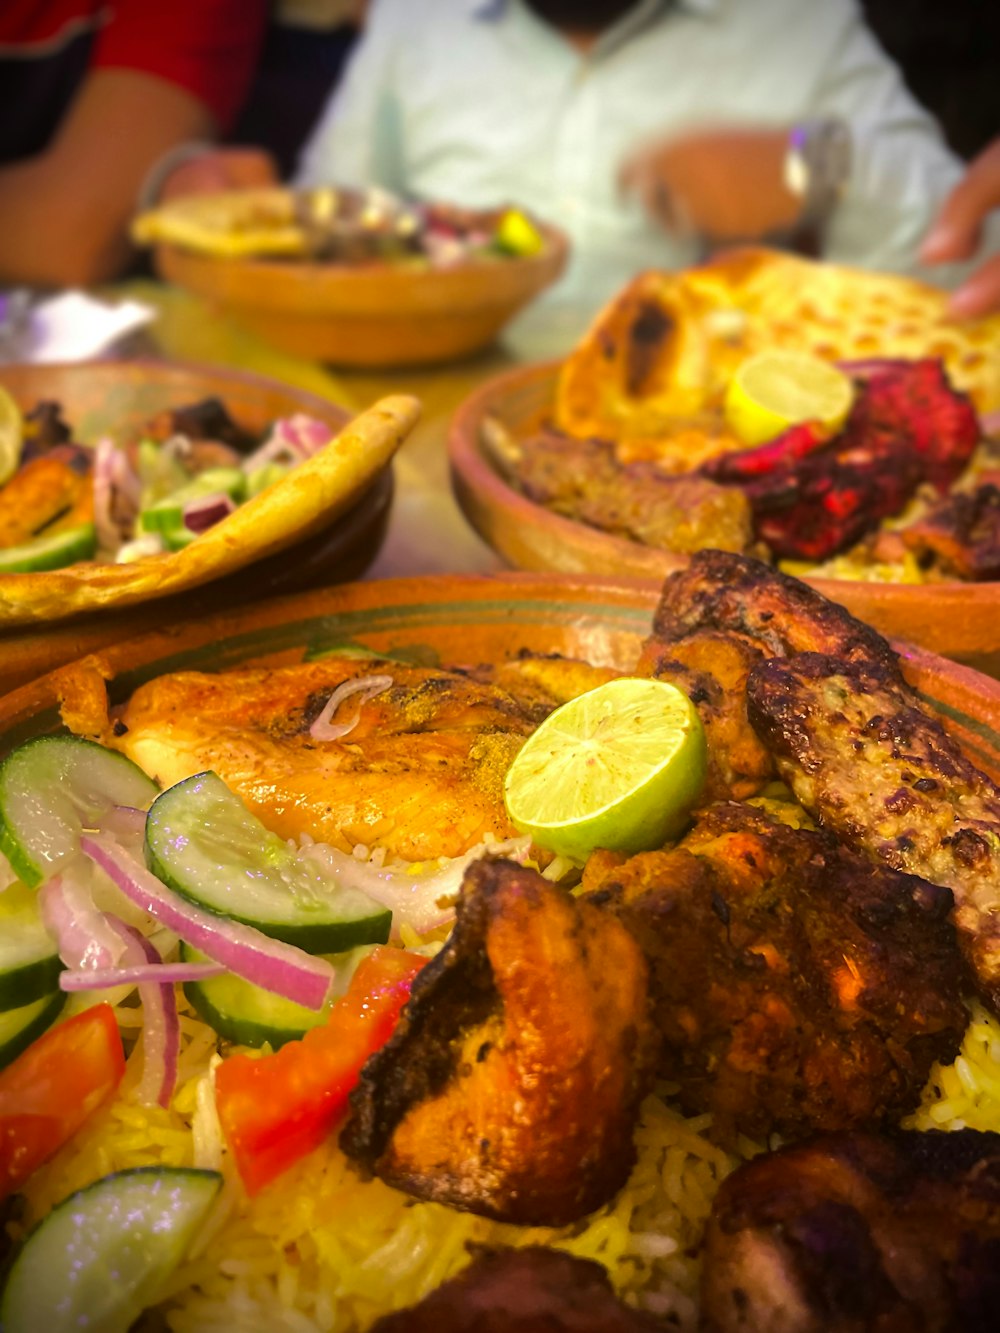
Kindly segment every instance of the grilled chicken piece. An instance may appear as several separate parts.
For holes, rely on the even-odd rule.
[[[753,669],[748,686],[748,711],[752,724],[776,758],[779,771],[806,810],[825,827],[873,859],[952,889],[960,945],[985,1001],[1000,1014],[1000,789],[968,760],[935,717],[922,707],[913,692],[877,664],[852,664],[809,653],[789,662],[769,661]]]
[[[394,1036],[365,1065],[340,1145],[362,1169],[411,1194],[498,1219],[526,1225],[562,1225],[577,1220],[608,1200],[623,1185],[634,1161],[633,1130],[639,1103],[649,1084],[655,1037],[648,1013],[648,974],[641,952],[627,931],[611,916],[578,901],[531,870],[504,861],[480,861],[467,870],[453,933],[437,957],[419,974]]]
[[[557,654],[543,655],[522,652],[515,658],[489,669],[488,679],[507,692],[525,706],[539,712],[539,722],[554,708],[621,675],[615,668],[597,666],[582,660],[567,658]]]
[[[68,513],[78,514],[74,521],[80,524],[92,515],[92,484],[90,476],[90,460],[83,450],[71,444],[59,444],[22,465],[0,489],[0,547],[11,547],[28,541]]]
[[[686,569],[667,578],[654,619],[653,630],[641,656],[637,673],[668,680],[686,692],[697,707],[707,734],[709,765],[704,801],[747,798],[759,791],[776,774],[773,760],[751,725],[746,712],[746,687],[751,669],[764,658],[791,656],[818,646],[851,659],[875,660],[896,671],[896,656],[880,636],[804,584],[779,573],[759,561],[721,551],[698,552]]]
[[[624,464],[617,459],[614,444],[594,439],[574,439],[549,431],[518,442],[491,434],[487,447],[505,475],[531,500],[562,515],[601,530],[663,550],[687,554],[707,546],[742,552],[754,545],[750,503],[739,489],[723,486],[696,474],[669,476],[651,462],[639,461]]]
[[[724,802],[704,812],[682,844],[672,850],[640,854],[598,875],[589,865],[585,883],[596,888],[585,900],[615,913],[637,939],[650,965],[654,1018],[664,1039],[659,1073],[680,1084],[680,1098],[688,1112],[712,1111],[714,1134],[728,1140],[735,1129],[759,1138],[855,1127],[890,1120],[915,1106],[934,1060],[950,1061],[958,1050],[967,1017],[959,996],[962,967],[948,915],[952,904],[949,890],[871,864],[824,834],[786,827],[752,807]]]
[[[775,763],[749,723],[745,704],[746,684],[751,669],[761,658],[761,651],[748,640],[733,634],[705,629],[667,644],[653,635],[644,646],[635,674],[668,681],[683,691],[695,705],[705,729],[708,754],[708,772],[701,800],[705,804],[724,799],[742,800],[758,792],[775,774]]]
[[[801,652],[821,652],[850,661],[877,662],[900,678],[896,655],[881,636],[805,584],[751,558],[708,549],[694,556],[686,569],[668,577],[654,618],[653,637],[670,644],[700,630],[708,629],[743,635],[756,645],[765,657],[789,657]]]
[[[754,1159],[727,1178],[716,1198],[707,1232],[702,1280],[702,1333],[994,1333],[1000,1324],[1000,1135],[963,1129],[955,1132],[904,1132],[885,1138],[864,1134],[835,1135]]]
[[[508,766],[536,721],[504,691],[457,674],[357,658],[332,658],[278,669],[246,669],[215,675],[187,673],[161,676],[136,690],[108,742],[123,751],[165,787],[208,768],[214,770],[273,831],[286,838],[306,833],[348,852],[358,843],[385,847],[388,853],[411,861],[463,854],[490,833],[502,839],[516,835],[503,806],[502,785]],[[347,698],[335,714],[338,724],[357,718],[357,725],[339,740],[315,741],[308,730],[337,686],[373,675],[391,675],[392,687],[359,705],[358,696]]]
[[[932,507],[918,519],[896,534],[906,548],[912,551],[922,564],[933,564],[946,577],[972,581],[996,580],[1000,575],[1000,486],[986,482],[970,492],[956,492]]]
[[[371,1328],[370,1333],[654,1333],[664,1327],[658,1319],[625,1306],[615,1295],[605,1270],[600,1264],[541,1246],[529,1246],[519,1249],[482,1249],[463,1272],[438,1288],[416,1306],[382,1317]]]

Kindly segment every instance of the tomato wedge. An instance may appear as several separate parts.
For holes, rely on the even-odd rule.
[[[125,1071],[125,1060],[119,1028],[111,1005],[102,1002],[44,1033],[0,1073],[0,1199],[19,1189],[35,1169],[62,1147],[117,1087]]]
[[[396,948],[378,945],[358,966],[345,996],[332,1008],[328,1021],[270,1055],[255,1058],[238,1052],[219,1065],[215,1078],[216,1102],[222,1128],[246,1189],[252,1195],[326,1139],[337,1120],[346,1112],[349,1094],[357,1084],[364,1061],[388,1040],[409,995],[411,982],[428,959]]]

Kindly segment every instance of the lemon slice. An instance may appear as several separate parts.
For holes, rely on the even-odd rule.
[[[750,358],[739,367],[727,390],[724,407],[727,425],[745,444],[753,446],[774,438],[792,425],[807,421],[817,421],[832,434],[843,426],[853,403],[854,387],[849,377],[835,366],[809,354],[783,350],[771,350]]]
[[[23,417],[19,407],[8,391],[0,387],[0,485],[5,484],[17,471],[20,465],[23,443]]]
[[[515,827],[545,849],[582,861],[597,847],[630,853],[657,847],[680,831],[706,780],[707,750],[702,723],[692,702],[675,685],[651,679],[619,678],[584,693],[554,711],[527,740],[508,771],[504,793],[508,814]]]
[[[538,254],[544,247],[544,238],[538,229],[528,216],[519,209],[509,208],[502,215],[496,227],[494,241],[501,249],[514,256],[523,257]]]

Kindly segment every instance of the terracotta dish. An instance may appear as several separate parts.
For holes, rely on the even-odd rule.
[[[190,610],[357,575],[374,555],[383,534],[392,493],[390,457],[418,415],[414,399],[392,398],[350,422],[346,412],[325,400],[256,376],[208,368],[134,362],[61,366],[9,366],[0,373],[0,383],[25,410],[46,399],[59,401],[77,439],[91,443],[103,435],[119,439],[167,407],[178,407],[212,396],[220,397],[237,423],[256,435],[277,418],[303,413],[326,423],[335,437],[310,460],[239,508],[181,551],[146,557],[126,565],[86,562],[42,573],[7,574],[0,577],[0,628],[45,627],[74,616],[123,610],[215,585],[214,600],[195,600]],[[177,603],[158,609],[159,616],[179,613]]]
[[[660,586],[623,580],[511,574],[492,577],[439,576],[348,584],[251,606],[226,614],[185,622],[104,649],[88,660],[107,681],[111,702],[123,701],[140,683],[166,671],[222,669],[235,666],[288,664],[301,660],[305,651],[356,644],[409,655],[423,663],[473,663],[510,657],[521,648],[578,656],[625,670],[634,665],[639,645],[649,630]],[[945,722],[976,764],[1000,781],[1000,684],[954,663],[906,646],[901,648],[904,674],[926,702],[943,714]],[[57,670],[0,699],[0,754],[31,736],[56,729],[63,683]]]
[[[560,363],[553,362],[509,371],[484,384],[461,405],[453,420],[448,441],[452,482],[457,501],[475,530],[508,562],[517,568],[582,574],[627,575],[659,580],[684,562],[684,557],[619,538],[551,512],[521,495],[500,476],[482,447],[483,422],[492,418],[515,437],[526,435],[552,419]],[[993,672],[1000,668],[1000,584],[947,582],[916,585],[809,578],[810,583],[886,634]]]
[[[345,366],[380,367],[436,363],[469,355],[488,346],[512,316],[561,274],[569,247],[561,231],[541,224],[546,246],[536,256],[464,261],[451,268],[426,268],[387,263],[354,266],[311,261],[216,257],[165,245],[156,249],[156,266],[162,277],[217,303],[250,329],[291,354]]]

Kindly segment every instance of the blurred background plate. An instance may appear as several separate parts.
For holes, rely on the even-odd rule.
[[[165,245],[156,250],[156,266],[162,278],[214,301],[251,330],[290,354],[349,367],[378,367],[431,364],[466,356],[490,346],[507,321],[560,275],[567,259],[568,242],[558,229],[539,223],[546,246],[535,256],[463,261],[450,268],[423,268],[389,262],[355,266],[294,260],[234,259],[207,256]]]
[[[277,552],[215,580],[165,598],[106,609],[54,623],[21,629],[8,624],[0,634],[0,689],[8,689],[35,674],[104,644],[187,616],[257,598],[359,577],[377,555],[386,531],[392,503],[393,483],[391,468],[384,469],[350,509],[324,529]],[[113,438],[142,424],[165,407],[177,407],[216,395],[239,424],[254,433],[263,432],[275,419],[303,412],[324,422],[336,433],[349,421],[349,414],[324,398],[259,376],[209,367],[149,361],[56,365],[16,365],[0,368],[0,383],[25,411],[44,399],[60,401],[77,438],[90,443],[106,433]]]
[[[659,585],[621,580],[521,574],[486,577],[438,576],[348,584],[267,602],[225,614],[179,624],[102,650],[91,666],[107,680],[111,703],[122,703],[142,682],[171,670],[220,670],[244,665],[275,666],[300,661],[306,651],[352,644],[404,655],[425,665],[456,665],[511,659],[521,649],[579,657],[628,671],[635,663],[659,596]],[[903,673],[980,767],[1000,779],[1000,683],[925,652],[901,648]],[[0,699],[0,754],[31,736],[59,728],[59,703],[67,691],[67,677],[57,670]]]
[[[449,436],[449,458],[454,496],[474,529],[507,562],[518,569],[660,578],[683,565],[685,557],[620,538],[550,512],[513,489],[499,474],[482,447],[482,425],[487,418],[494,418],[515,437],[524,437],[551,420],[560,362],[552,362],[503,372],[469,396],[454,415]],[[885,634],[959,660],[994,675],[1000,675],[1000,583],[933,583],[914,585],[815,578],[807,581]]]

